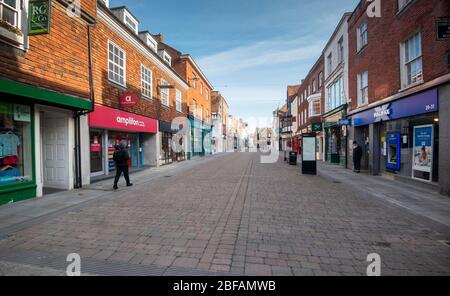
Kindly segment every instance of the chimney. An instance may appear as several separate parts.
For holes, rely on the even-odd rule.
[[[154,36],[154,37],[158,43],[164,43],[164,36],[160,33]]]

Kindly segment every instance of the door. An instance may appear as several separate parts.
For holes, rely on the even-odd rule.
[[[69,176],[68,141],[68,118],[66,114],[53,112],[43,112],[42,128],[43,150],[43,177],[44,187],[48,188],[63,189],[69,189]]]

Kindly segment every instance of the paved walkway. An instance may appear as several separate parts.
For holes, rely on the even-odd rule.
[[[135,178],[135,187],[117,192],[109,191],[109,185],[100,183],[76,193],[85,195],[86,200],[65,208],[16,223],[9,223],[7,212],[20,215],[21,204],[0,208],[0,222],[6,225],[0,229],[0,261],[62,271],[66,269],[66,256],[72,252],[82,255],[82,273],[109,275],[365,275],[368,264],[366,260],[368,253],[378,253],[382,257],[382,275],[450,275],[450,247],[443,242],[450,239],[447,225],[425,217],[426,212],[420,214],[377,197],[368,190],[359,191],[345,183],[338,183],[327,176],[302,176],[298,167],[289,166],[282,161],[275,164],[261,164],[257,153],[231,153],[186,163],[181,167],[157,173],[147,173]],[[24,204],[38,207],[43,200],[35,200]],[[56,194],[48,205],[59,202]],[[101,194],[97,198],[89,195],[100,190]]]

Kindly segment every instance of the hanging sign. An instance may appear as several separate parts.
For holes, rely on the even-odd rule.
[[[50,0],[31,0],[29,3],[29,30],[28,35],[32,35],[47,34],[50,32],[50,24],[51,8],[51,4]]]
[[[119,98],[119,102],[120,106],[125,107],[130,107],[135,106],[138,102],[139,98],[135,94],[131,93],[125,93]]]
[[[413,178],[423,180],[430,182],[432,181],[433,163],[433,140],[434,134],[433,125],[414,126],[413,166]]]
[[[446,40],[450,40],[450,19],[441,19],[437,21],[436,20],[437,36],[437,40],[440,41]]]

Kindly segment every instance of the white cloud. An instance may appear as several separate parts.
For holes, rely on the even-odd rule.
[[[260,67],[279,65],[289,63],[293,63],[317,58],[320,54],[323,48],[323,42],[311,38],[306,37],[294,40],[288,39],[289,40],[275,39],[262,41],[245,46],[235,48],[198,59],[198,63],[208,76],[214,78],[218,76],[220,78],[238,72],[245,70],[249,70]]]

